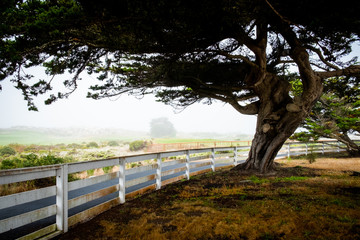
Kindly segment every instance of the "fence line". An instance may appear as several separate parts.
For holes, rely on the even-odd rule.
[[[220,147],[226,147],[245,146],[249,146],[251,145],[251,141],[201,141],[199,142],[193,142],[171,143],[165,143],[151,144],[146,147],[145,152],[160,152],[174,150],[195,149],[203,148]]]
[[[52,177],[56,179],[55,185],[48,187],[14,194],[0,197],[0,238],[5,240],[7,236],[18,237],[22,239],[51,238],[67,231],[69,227],[89,219],[123,202],[127,199],[150,190],[157,190],[168,184],[184,179],[189,180],[191,176],[215,170],[219,168],[235,166],[244,161],[247,157],[249,146],[240,146],[224,147],[216,147],[151,153],[84,162],[6,170],[0,171],[0,185],[1,185]],[[276,158],[289,157],[296,155],[314,153],[323,153],[333,151],[342,151],[345,145],[332,141],[330,142],[320,142],[308,143],[290,142],[285,144]],[[68,175],[89,170],[114,166],[118,167],[118,171],[72,182],[68,182]],[[157,163],[133,168],[126,168],[126,163],[142,163],[151,160]]]

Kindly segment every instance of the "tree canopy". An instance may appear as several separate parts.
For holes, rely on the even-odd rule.
[[[183,0],[128,1],[92,0],[8,0],[1,3],[0,79],[11,78],[17,88],[21,90],[30,110],[36,110],[32,97],[42,94],[49,94],[48,104],[58,99],[65,98],[75,90],[81,73],[95,74],[100,82],[91,87],[88,97],[96,99],[125,93],[141,95],[151,93],[156,95],[161,102],[182,108],[199,101],[210,103],[215,99],[229,104],[242,114],[258,115],[256,134],[245,168],[255,168],[265,172],[272,167],[273,159],[283,143],[294,131],[306,116],[322,93],[322,81],[327,78],[338,76],[359,77],[360,68],[355,59],[345,62],[340,59],[351,52],[351,45],[359,42],[360,31],[359,4],[355,1],[330,2],[323,0],[318,1],[254,0],[201,0],[197,1]],[[290,95],[289,68],[295,65],[303,86],[302,93],[295,98]],[[62,82],[68,90],[56,92],[53,88],[55,77],[66,72],[71,73],[73,77]],[[33,66],[43,66],[50,79],[37,79],[26,71]]]
[[[359,79],[354,79],[350,81],[344,78],[331,78],[324,82],[324,92],[311,111],[309,115],[301,125],[304,131],[294,134],[293,138],[307,141],[312,138],[317,140],[321,137],[326,138],[335,139],[345,144],[348,152],[352,155],[360,155],[360,147],[351,139],[351,135],[360,135],[360,96]]]

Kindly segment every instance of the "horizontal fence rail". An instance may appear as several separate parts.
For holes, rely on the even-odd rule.
[[[117,205],[125,202],[125,200],[150,190],[157,190],[168,184],[184,179],[189,180],[191,176],[211,171],[221,168],[236,166],[246,160],[250,146],[237,146],[232,142],[232,146],[228,147],[222,146],[151,153],[100,160],[66,164],[6,170],[0,171],[0,185],[4,185],[46,178],[53,179],[55,185],[34,190],[22,192],[0,197],[0,239],[11,239],[18,238],[22,239],[51,238],[62,233],[67,232],[69,227],[85,221]],[[338,152],[344,150],[345,145],[334,141],[308,143],[292,142],[285,143],[276,158],[282,158],[313,153]],[[101,168],[112,168],[113,172],[105,173],[101,175],[69,182],[69,175]]]
[[[174,150],[187,149],[193,149],[217,147],[225,147],[246,146],[250,146],[251,142],[252,141],[203,141],[199,142],[193,142],[171,143],[165,143],[151,144],[147,145],[145,151],[148,152],[161,152]]]

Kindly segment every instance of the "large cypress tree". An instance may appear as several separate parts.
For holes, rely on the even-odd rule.
[[[103,1],[87,0],[33,0],[25,1],[7,0],[0,5],[1,15],[0,74],[1,80],[11,76],[15,84],[22,92],[31,110],[37,110],[32,98],[39,94],[49,94],[48,103],[67,96],[76,89],[80,73],[96,74],[100,82],[92,88],[88,96],[96,99],[125,93],[138,94],[155,93],[160,101],[179,107],[185,107],[195,102],[219,100],[229,104],[242,114],[257,115],[257,127],[248,159],[241,167],[265,172],[272,169],[274,158],[282,145],[309,113],[322,92],[324,79],[336,76],[359,76],[360,66],[355,64],[355,60],[342,62],[341,57],[351,52],[351,44],[359,42],[360,28],[360,5],[355,1],[330,2],[323,0],[318,1],[254,0],[182,0],[161,0],[147,1],[135,0]],[[63,83],[70,91],[53,94],[53,77],[47,80],[37,79],[27,73],[27,69],[36,66],[44,66],[51,77],[69,71],[74,76]],[[303,86],[301,94],[295,98],[291,96],[288,72],[289,66],[295,66]]]

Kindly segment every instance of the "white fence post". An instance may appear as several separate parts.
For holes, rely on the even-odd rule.
[[[308,154],[308,143],[306,143],[306,157]]]
[[[324,154],[324,141],[322,144],[322,154]]]
[[[215,150],[213,147],[211,150],[211,168],[214,173],[215,171]]]
[[[236,166],[237,164],[237,155],[238,151],[237,147],[234,147],[234,154],[233,165]]]
[[[189,150],[187,150],[186,153],[186,177],[188,181],[190,178],[190,157]]]
[[[337,152],[340,152],[340,142],[338,140],[337,145]]]
[[[157,156],[157,161],[156,178],[156,188],[157,190],[161,189],[161,176],[162,166],[161,166],[162,164],[161,153],[158,153]]]
[[[56,204],[57,208],[56,217],[56,222],[57,230],[64,232],[64,233],[68,231],[68,165],[66,164],[62,164],[60,170],[59,168],[56,172]]]
[[[290,153],[290,143],[288,143],[288,157],[289,159],[291,154]]]
[[[119,195],[120,203],[125,203],[125,159],[123,158],[124,159],[119,159]]]

